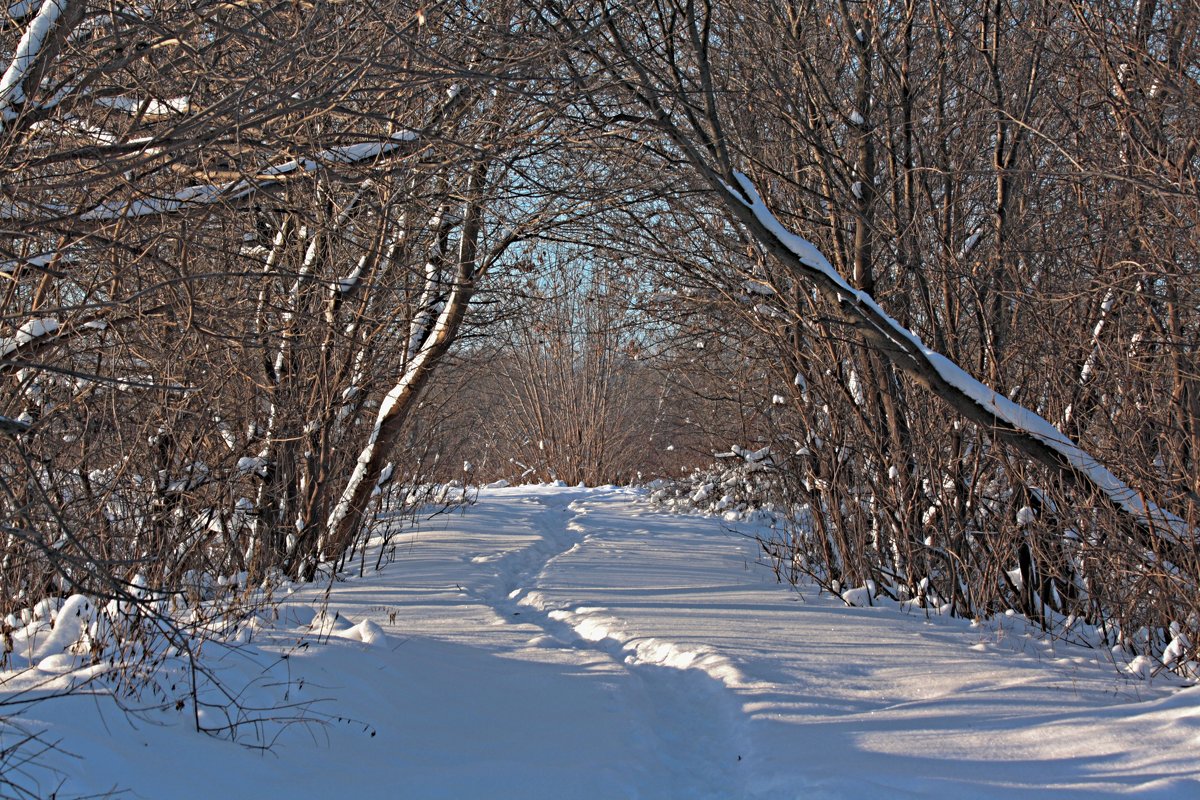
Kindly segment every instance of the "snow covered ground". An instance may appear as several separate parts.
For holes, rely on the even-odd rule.
[[[1090,797],[1112,795],[1200,797],[1200,688],[1183,688],[1161,676],[1150,682],[1122,675],[1100,652],[1030,636],[1017,618],[983,626],[904,612],[894,604],[862,609],[776,584],[750,540],[714,519],[657,512],[635,490],[541,486],[484,490],[476,506],[426,521],[394,539],[394,560],[383,572],[334,584],[324,616],[320,588],[307,586],[290,595],[278,624],[247,626],[248,645],[207,655],[226,687],[240,692],[243,742],[264,735],[273,745],[264,751],[193,732],[190,706],[175,710],[184,676],[166,670],[159,689],[117,704],[107,693],[86,691],[25,706],[16,721],[57,747],[23,768],[11,762],[6,779],[60,798],[102,793],[131,798],[281,797],[558,798]],[[35,643],[37,669],[3,676],[2,698],[37,685],[42,693],[70,679],[70,663]],[[226,714],[210,686],[205,723],[220,724]]]

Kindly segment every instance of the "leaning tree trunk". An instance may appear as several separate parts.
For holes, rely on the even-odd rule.
[[[414,331],[413,349],[402,373],[382,402],[372,431],[356,462],[355,467],[328,519],[325,532],[318,546],[318,555],[338,554],[346,550],[359,534],[374,491],[417,398],[439,363],[455,341],[481,272],[478,243],[481,232],[483,189],[487,174],[487,162],[479,162],[469,180],[465,215],[459,243],[458,260],[452,284],[439,314],[428,316],[423,330]],[[426,289],[433,294],[441,287],[427,285]],[[427,283],[438,281],[439,275],[429,275]],[[302,568],[310,571],[314,563]]]

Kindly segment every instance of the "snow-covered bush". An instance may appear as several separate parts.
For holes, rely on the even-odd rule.
[[[777,468],[769,445],[752,450],[735,444],[725,453],[717,454],[717,459],[709,469],[697,469],[677,480],[656,480],[650,484],[651,501],[670,508],[693,510],[724,517],[731,522],[756,512],[773,514],[785,499]]]

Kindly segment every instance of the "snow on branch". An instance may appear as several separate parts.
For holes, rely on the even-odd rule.
[[[26,28],[9,64],[0,81],[0,120],[7,122],[17,117],[12,106],[22,104],[26,101],[25,86],[56,24],[71,0],[44,0],[38,13]]]
[[[424,379],[430,365],[438,359],[448,339],[452,339],[462,312],[462,306],[469,298],[467,287],[456,284],[434,320],[428,320],[428,329],[422,345],[410,360],[401,376],[384,397],[376,414],[376,420],[366,443],[360,453],[342,494],[330,513],[326,525],[329,532],[335,531],[353,510],[353,503],[361,485],[367,478],[385,427],[398,412],[406,409],[411,397]]]
[[[52,318],[31,319],[19,327],[12,337],[0,337],[0,359],[6,359],[27,345],[58,334],[60,326],[58,321]]]
[[[1150,502],[1042,416],[1014,402],[969,375],[950,359],[926,346],[919,337],[888,315],[868,293],[853,288],[812,243],[787,229],[772,213],[752,182],[745,174],[734,172],[740,191],[721,181],[727,195],[749,211],[756,226],[776,244],[798,261],[798,265],[837,297],[840,307],[890,346],[884,349],[894,352],[893,362],[930,386],[937,393],[974,420],[1007,434],[1009,439],[1019,444],[1041,445],[1024,451],[1046,463],[1043,453],[1048,450],[1057,468],[1065,468],[1079,480],[1101,492],[1114,506],[1133,517],[1141,526],[1179,541],[1187,541],[1195,534],[1184,520]]]
[[[140,115],[147,118],[164,118],[173,115],[186,115],[193,110],[192,102],[190,96],[184,96],[162,100],[151,98],[144,99],[122,96],[93,97],[92,102],[99,107],[110,109],[133,116]]]
[[[23,268],[27,267],[38,270],[43,270],[51,265],[58,254],[52,252],[8,260],[0,261],[0,275],[11,276]]]
[[[19,1],[9,6],[6,12],[6,16],[9,20],[18,21],[22,21],[31,13],[36,6],[35,0],[17,0]]]
[[[106,221],[172,213],[219,202],[231,202],[244,199],[256,193],[280,184],[289,177],[313,172],[323,165],[334,164],[356,164],[391,154],[404,145],[419,139],[417,131],[406,129],[393,134],[384,141],[363,143],[326,149],[309,158],[295,158],[269,168],[254,177],[224,183],[204,184],[187,187],[168,197],[109,201],[82,214],[80,218],[86,221]]]
[[[60,345],[75,338],[98,334],[113,328],[129,324],[143,319],[148,315],[162,313],[168,306],[164,304],[117,316],[100,312],[88,318],[62,322],[53,318],[35,318],[27,321],[15,330],[12,336],[0,336],[0,375],[6,375],[32,365],[26,359],[42,349],[54,345]],[[115,380],[117,384],[131,383],[129,381]],[[48,364],[42,368],[57,369]]]

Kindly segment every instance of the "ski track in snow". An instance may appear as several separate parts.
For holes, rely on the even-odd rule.
[[[534,524],[544,537],[529,548],[497,557],[494,581],[482,594],[501,618],[541,628],[531,646],[595,650],[622,664],[644,683],[659,706],[706,706],[706,730],[689,732],[711,742],[712,761],[693,749],[690,769],[705,766],[703,781],[679,784],[667,796],[852,798],[879,791],[906,797],[956,796],[1007,797],[1032,790],[1063,798],[1130,793],[1188,797],[1200,784],[1169,755],[1153,770],[1133,768],[1146,754],[1124,752],[1129,741],[1111,729],[1093,733],[1087,711],[1109,720],[1121,720],[1130,700],[1157,698],[1164,691],[1122,677],[1098,654],[1036,637],[1018,620],[972,630],[967,622],[897,614],[895,607],[853,609],[814,595],[801,602],[784,587],[771,586],[764,570],[744,585],[730,585],[730,561],[754,559],[754,545],[736,537],[696,533],[720,527],[719,522],[653,512],[633,492],[613,491],[536,498],[544,507]],[[1200,714],[1166,724],[1171,739],[1200,743]],[[719,621],[726,608],[753,615],[732,638]],[[678,748],[677,732],[658,709],[665,751]],[[680,617],[664,624],[662,616],[676,604]],[[828,640],[794,641],[820,631]],[[743,595],[762,605],[738,605]],[[731,602],[712,601],[729,591]]]
[[[536,501],[545,505],[534,524],[544,537],[530,547],[493,557],[474,558],[474,563],[491,563],[497,579],[481,595],[502,617],[536,625],[546,632],[530,640],[531,646],[594,651],[623,666],[639,683],[650,706],[642,723],[651,729],[648,744],[667,756],[683,752],[692,758],[672,759],[661,765],[671,773],[670,785],[692,797],[741,797],[747,793],[737,774],[739,763],[748,764],[748,742],[741,729],[745,723],[738,700],[727,691],[743,681],[739,673],[726,659],[706,649],[633,634],[620,619],[608,615],[605,608],[576,605],[569,601],[550,601],[539,591],[556,564],[585,549],[592,538],[584,523],[592,508],[630,497],[628,492],[617,489],[601,494],[552,496]],[[656,724],[656,720],[697,717],[693,709],[698,705],[706,707],[705,717],[697,719],[704,727]],[[679,730],[687,730],[686,741],[677,734]]]
[[[28,706],[21,723],[60,742],[37,786],[65,797],[129,790],[122,796],[151,798],[274,797],[592,799],[929,797],[1200,797],[1200,689],[1124,677],[1098,652],[1039,638],[1018,618],[982,625],[903,612],[894,604],[862,609],[776,584],[770,571],[756,563],[757,545],[714,519],[655,511],[634,489],[543,486],[487,490],[467,509],[426,519],[377,544],[392,560],[384,571],[325,586],[300,587],[282,606],[276,627],[250,625],[241,631],[242,650],[218,651],[210,663],[264,708],[302,703],[257,725],[275,744],[267,755],[192,732],[184,711],[123,712],[99,695],[82,695]],[[39,645],[38,667],[20,676],[0,674],[0,703],[30,681],[68,680],[73,656],[49,654],[73,628],[59,624]]]
[[[628,665],[647,665],[699,671],[724,687],[735,688],[745,683],[743,676],[728,660],[704,647],[677,644],[660,638],[641,637],[629,631],[621,620],[607,614],[607,609],[547,599],[539,590],[556,563],[580,551],[592,538],[582,523],[593,507],[623,494],[619,491],[609,495],[594,495],[587,499],[572,499],[566,506],[548,505],[537,526],[546,537],[532,547],[500,556],[497,573],[502,590],[485,592],[484,600],[505,616],[533,615],[535,623],[546,630],[548,636],[563,645],[593,647]],[[487,562],[488,558],[476,558],[474,563]]]

